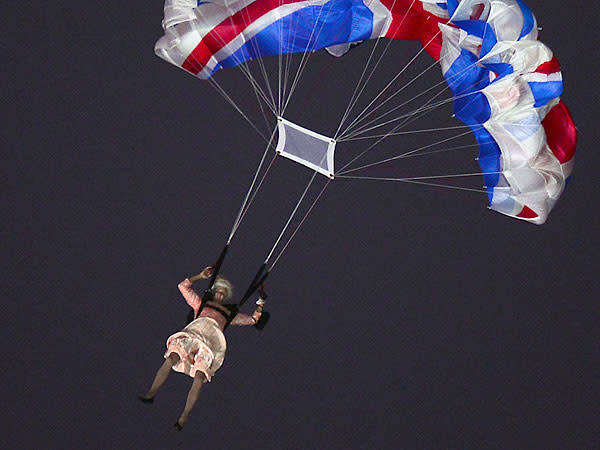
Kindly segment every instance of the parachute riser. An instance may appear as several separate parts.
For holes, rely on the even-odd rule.
[[[231,314],[227,322],[226,327],[228,326],[237,314],[244,303],[257,291],[259,291],[260,297],[265,300],[267,296],[262,287],[263,284],[270,272],[266,269],[266,262],[261,265],[245,293],[237,305],[237,309],[234,314]],[[267,311],[263,311],[261,317],[254,327],[259,330],[263,329],[270,317],[270,315]]]
[[[212,288],[220,271],[220,269],[227,254],[229,248],[229,244],[226,244],[222,250],[213,268],[212,276],[209,281],[207,289],[204,292],[202,296],[202,302],[199,310],[197,314],[198,316],[203,309],[206,302],[213,300],[213,295]],[[188,324],[195,319],[193,310],[188,314],[187,321]],[[189,278],[192,283],[201,279],[202,279],[201,274],[199,274]]]

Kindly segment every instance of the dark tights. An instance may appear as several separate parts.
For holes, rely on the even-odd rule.
[[[181,359],[177,353],[171,353],[158,370],[151,386],[147,394],[139,398],[145,401],[152,401],[158,390],[164,383],[168,377],[173,366]],[[202,386],[206,379],[205,375],[201,372],[196,372],[192,385],[189,391],[184,409],[179,418],[176,425],[178,429],[182,428],[199,396]]]
[[[168,377],[170,373],[173,366],[178,362],[180,358],[177,353],[171,353],[168,358],[166,358],[164,362],[159,369],[156,374],[152,384],[148,392],[141,398],[148,400],[152,400],[156,394],[159,388],[161,387]]]
[[[186,402],[185,407],[178,420],[178,424],[183,427],[191,411],[199,396],[202,386],[205,381],[205,375],[201,372],[196,372],[193,382],[188,394]]]

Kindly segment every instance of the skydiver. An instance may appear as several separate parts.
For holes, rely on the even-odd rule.
[[[263,312],[264,300],[260,299],[256,302],[257,306],[251,315],[235,313],[237,305],[225,304],[233,295],[233,285],[223,277],[217,277],[212,287],[212,299],[205,301],[191,288],[193,282],[188,278],[179,283],[178,288],[188,304],[193,310],[193,320],[182,330],[170,336],[166,343],[167,349],[164,355],[165,361],[158,370],[151,386],[147,393],[139,398],[143,402],[151,404],[158,390],[166,380],[171,370],[187,374],[194,379],[189,391],[184,409],[174,426],[178,430],[182,429],[193,407],[199,396],[202,385],[210,381],[215,372],[220,368],[224,360],[226,348],[226,340],[223,332],[232,314],[235,315],[229,324],[240,326],[255,325],[259,320]],[[212,274],[214,269],[209,265],[199,274],[191,279],[208,279]]]

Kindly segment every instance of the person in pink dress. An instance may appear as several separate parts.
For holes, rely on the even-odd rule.
[[[205,301],[192,289],[192,281],[188,278],[179,283],[178,287],[189,306],[194,310],[193,320],[182,330],[170,336],[166,343],[165,361],[158,370],[151,386],[146,394],[139,397],[143,402],[152,403],[158,390],[166,380],[171,370],[189,375],[193,380],[184,409],[175,425],[178,430],[182,429],[191,411],[199,396],[203,384],[209,381],[223,363],[226,349],[224,330],[228,324],[240,326],[255,325],[262,315],[264,300],[258,299],[256,310],[250,315],[237,312],[237,305],[224,303],[232,297],[233,287],[229,281],[221,277],[217,277],[212,287],[212,299]],[[212,276],[213,269],[210,265],[193,279],[207,279]]]

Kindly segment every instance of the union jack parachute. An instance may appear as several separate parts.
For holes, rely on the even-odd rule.
[[[490,208],[504,214],[538,224],[543,223],[564,189],[572,170],[577,136],[571,115],[562,101],[563,82],[559,65],[551,50],[538,40],[537,22],[531,10],[520,0],[213,0],[166,0],[163,23],[164,35],[156,42],[155,51],[160,57],[202,79],[210,79],[219,69],[242,65],[250,60],[276,55],[311,52],[324,48],[337,57],[344,55],[353,43],[382,38],[420,41],[425,51],[439,62],[443,76],[453,95],[454,115],[470,128],[479,146],[478,159]],[[311,132],[306,130],[306,148],[321,147],[319,161],[313,161],[310,167],[330,177],[338,175],[333,166],[333,144],[340,139],[338,134],[329,138],[319,135],[310,143]],[[316,156],[299,156],[283,144],[286,129],[298,133],[305,129],[281,118],[282,108],[274,108],[279,130],[278,152],[301,163]]]

